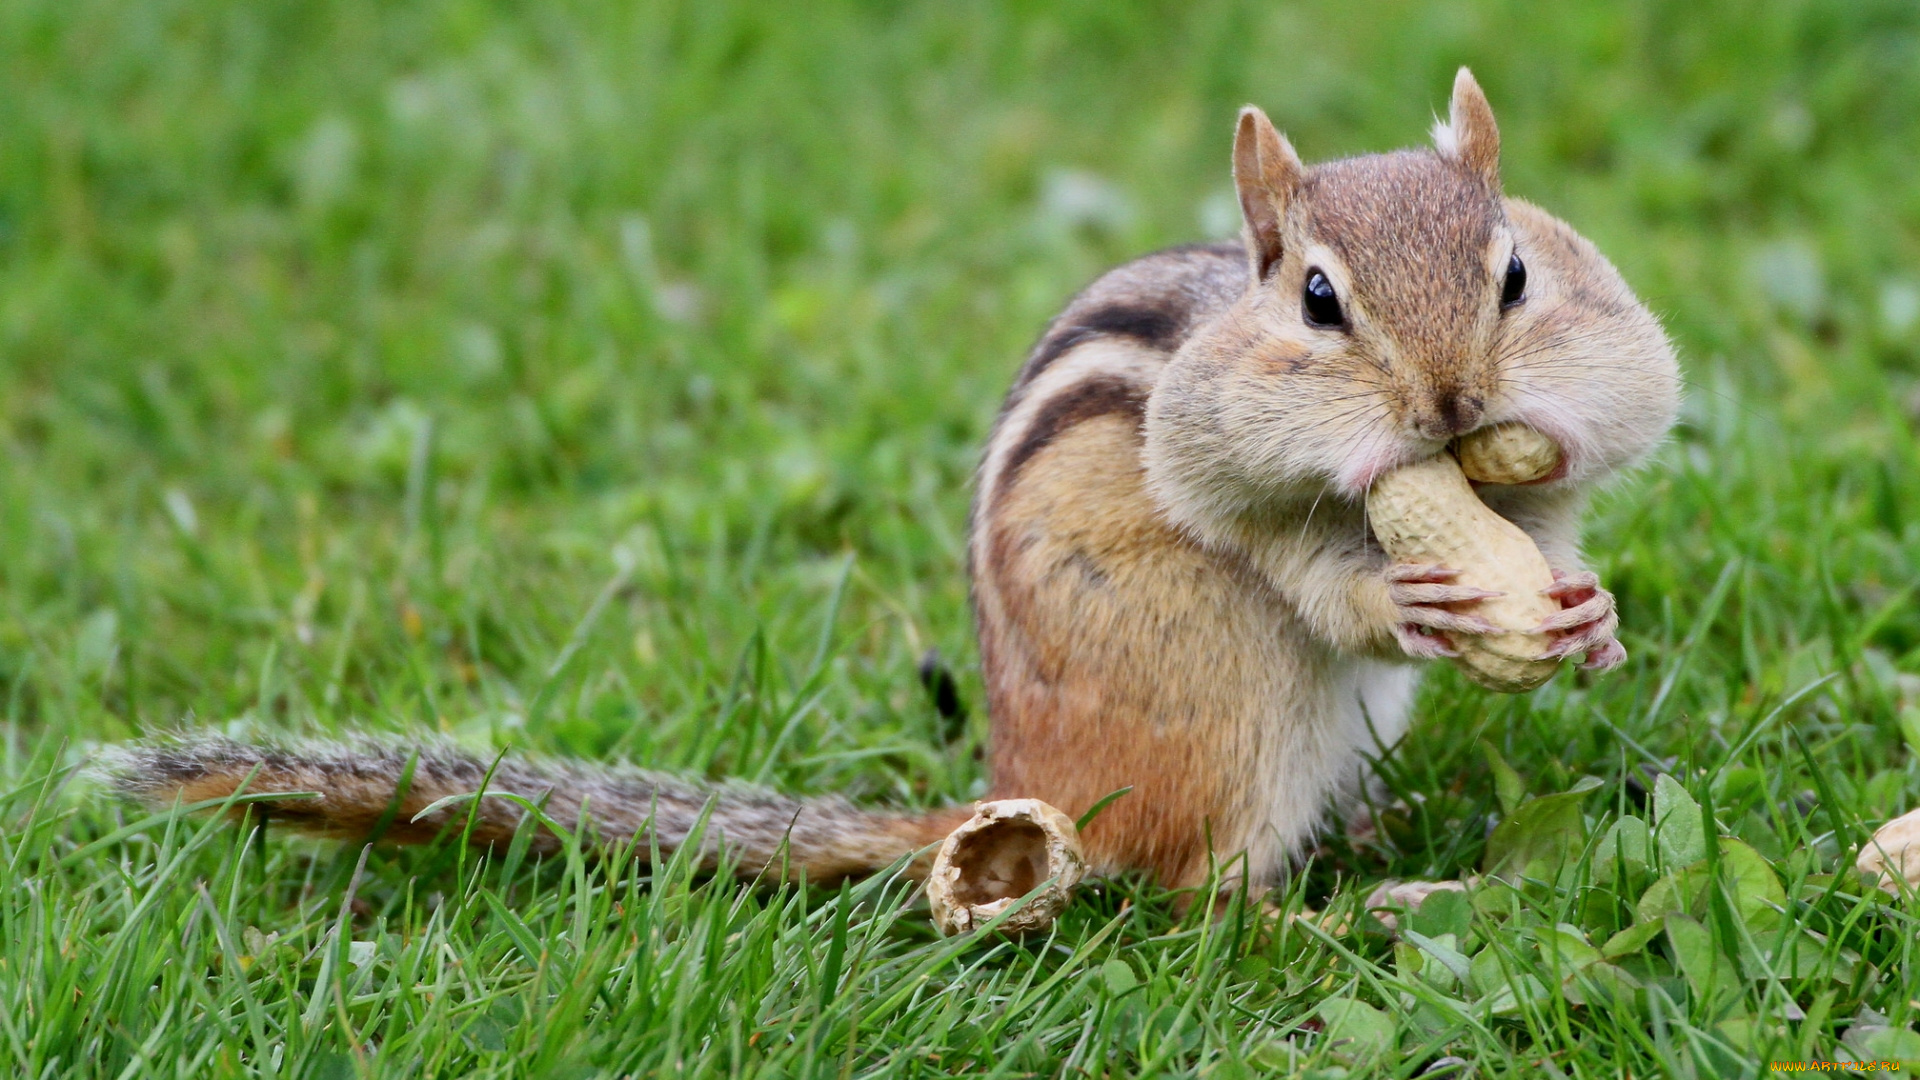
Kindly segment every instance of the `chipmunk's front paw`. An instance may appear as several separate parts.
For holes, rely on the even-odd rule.
[[[1597,575],[1589,571],[1568,572],[1553,570],[1554,584],[1542,590],[1542,594],[1559,601],[1564,610],[1544,620],[1538,631],[1559,635],[1544,655],[1548,658],[1558,658],[1584,652],[1586,657],[1579,666],[1585,670],[1604,671],[1618,666],[1626,660],[1626,652],[1615,636],[1619,621],[1614,596],[1599,585]]]
[[[1500,596],[1500,593],[1451,583],[1460,571],[1434,565],[1394,564],[1386,569],[1388,596],[1396,608],[1394,636],[1404,652],[1411,657],[1424,660],[1456,656],[1456,651],[1439,632],[1492,633],[1498,629],[1485,619],[1455,610],[1455,606]]]

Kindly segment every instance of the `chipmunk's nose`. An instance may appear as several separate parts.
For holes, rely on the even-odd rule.
[[[1413,425],[1423,437],[1435,439],[1449,439],[1468,432],[1479,426],[1484,413],[1484,400],[1480,397],[1455,388],[1434,391],[1415,415]]]

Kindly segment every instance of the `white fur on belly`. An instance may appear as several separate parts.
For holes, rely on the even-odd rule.
[[[1248,841],[1249,873],[1255,886],[1278,883],[1323,819],[1330,801],[1352,799],[1364,786],[1370,771],[1368,758],[1393,745],[1406,731],[1421,671],[1414,666],[1364,659],[1336,659],[1318,694],[1308,693],[1279,703],[1269,730],[1275,738],[1268,760],[1278,769],[1270,788],[1265,823]]]

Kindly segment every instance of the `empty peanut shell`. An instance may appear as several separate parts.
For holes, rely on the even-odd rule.
[[[1888,892],[1898,894],[1902,880],[1910,887],[1920,888],[1920,809],[1891,820],[1880,828],[1858,854],[1856,866],[1861,872],[1878,877],[1879,887]]]
[[[1085,860],[1074,821],[1059,810],[1037,799],[1006,799],[978,803],[974,816],[954,830],[939,847],[926,883],[933,921],[942,934],[956,934],[981,927],[1046,882],[1045,888],[998,926],[1001,933],[1016,934],[1046,929],[1071,899],[1072,891],[1085,874]]]

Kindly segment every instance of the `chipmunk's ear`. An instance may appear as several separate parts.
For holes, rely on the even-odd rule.
[[[1500,187],[1499,168],[1499,134],[1490,103],[1467,67],[1458,70],[1452,92],[1449,120],[1443,123],[1436,121],[1432,134],[1437,149],[1444,156],[1453,158],[1485,180],[1496,192]]]
[[[1233,151],[1234,181],[1243,216],[1250,259],[1256,279],[1263,279],[1282,256],[1281,235],[1287,206],[1300,182],[1304,170],[1294,150],[1261,110],[1249,104],[1240,111]]]

